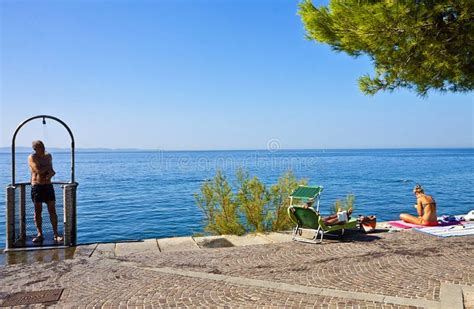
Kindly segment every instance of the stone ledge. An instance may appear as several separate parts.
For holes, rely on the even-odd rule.
[[[200,249],[192,237],[174,237],[172,238],[165,238],[157,239],[158,245],[159,248],[161,252],[188,251],[191,250],[198,250]]]

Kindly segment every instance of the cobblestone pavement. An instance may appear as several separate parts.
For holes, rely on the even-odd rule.
[[[322,245],[290,242],[238,247],[169,252],[139,253],[116,257],[113,250],[102,254],[78,255],[73,259],[47,262],[7,265],[1,268],[0,298],[5,298],[8,294],[20,291],[33,291],[57,288],[65,288],[60,301],[50,305],[58,307],[88,307],[92,308],[143,307],[307,307],[330,308],[414,308],[396,300],[405,299],[424,302],[425,307],[440,303],[440,294],[443,284],[448,284],[467,287],[467,295],[472,295],[474,280],[472,265],[474,258],[474,237],[459,237],[442,239],[416,232],[405,231],[397,233],[381,233],[364,236],[357,234],[343,242],[327,239]],[[472,306],[472,302],[465,299],[466,308]]]

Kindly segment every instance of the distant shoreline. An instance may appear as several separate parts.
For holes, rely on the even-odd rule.
[[[271,151],[265,148],[261,149],[233,149],[211,150],[174,150],[152,149],[124,148],[76,148],[75,152],[92,153],[119,153],[150,152],[228,152],[246,152]],[[300,151],[304,152],[317,151],[325,152],[338,151],[387,151],[394,150],[398,151],[403,150],[409,151],[430,150],[474,150],[474,147],[435,147],[413,148],[399,147],[401,148],[317,148],[309,149],[305,148],[299,149],[280,149],[272,152],[289,152]],[[16,153],[28,153],[32,152],[31,147],[20,146],[16,148]],[[53,147],[51,148],[47,148],[47,151],[52,152],[70,152],[70,148],[57,148]],[[0,153],[6,153],[10,154],[11,147],[0,147]]]

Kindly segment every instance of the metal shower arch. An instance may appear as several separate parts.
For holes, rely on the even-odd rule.
[[[54,120],[58,122],[64,126],[68,132],[71,138],[71,183],[74,183],[75,179],[74,180],[75,158],[75,143],[73,134],[70,128],[63,121],[58,118],[52,116],[46,115],[38,115],[25,120],[17,127],[13,135],[11,148],[12,154],[12,184],[14,187],[15,183],[15,143],[17,134],[22,127],[27,123],[33,120],[43,118],[43,123],[45,123],[45,118]]]

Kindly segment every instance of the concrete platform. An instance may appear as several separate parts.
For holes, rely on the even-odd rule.
[[[148,239],[143,241],[135,242],[130,242],[116,243],[115,252],[116,256],[124,256],[132,254],[151,253],[158,253],[160,252],[157,241],[156,239]]]
[[[200,248],[219,248],[234,247],[234,244],[229,241],[225,236],[206,236],[202,237],[194,237],[195,242],[197,243]]]
[[[192,237],[176,237],[172,238],[167,238],[157,239],[159,250],[162,252],[185,251],[194,250],[198,250],[200,249]]]
[[[279,243],[290,242],[292,241],[292,237],[290,232],[286,233],[282,232],[273,232],[269,233],[259,234],[259,236],[264,238],[268,240],[273,243]]]
[[[266,238],[265,238],[258,234],[249,234],[241,236],[231,235],[224,235],[225,239],[226,239],[235,246],[240,246],[259,245],[271,243],[272,243],[272,241]]]
[[[116,244],[114,243],[99,243],[92,254],[92,257],[99,257],[97,258],[106,257],[115,257],[115,248]]]

